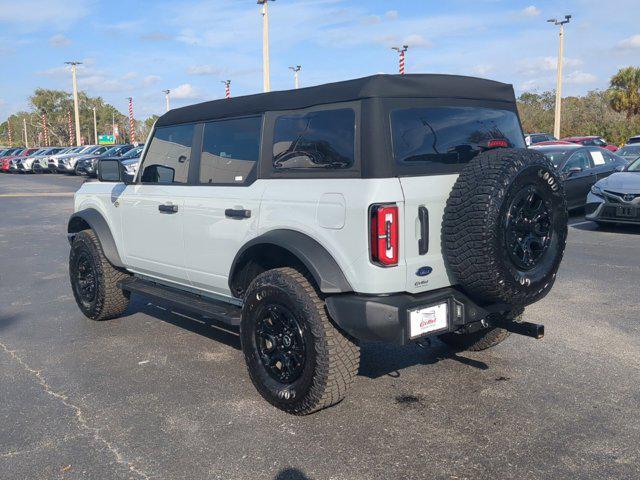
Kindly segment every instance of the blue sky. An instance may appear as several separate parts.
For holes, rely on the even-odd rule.
[[[270,4],[271,44],[271,81],[273,90],[293,87],[290,65],[302,64],[301,85],[305,86],[379,73],[397,73],[397,57],[389,46],[406,42],[412,46],[407,54],[408,73],[448,73],[478,76],[513,83],[517,92],[554,89],[558,30],[544,20],[570,12],[575,17],[567,29],[565,94],[580,94],[592,89],[607,87],[609,77],[622,66],[640,65],[640,11],[637,0],[558,0],[554,1],[460,0],[279,0]],[[262,91],[261,18],[256,0],[156,0],[152,1],[96,0],[0,0],[0,119],[28,105],[27,96],[37,87],[71,90],[70,75],[63,62],[72,59],[85,62],[79,71],[80,88],[104,98],[125,113],[127,96],[134,96],[136,117],[143,118],[164,109],[163,89],[172,89],[172,107],[224,96],[222,80],[231,79],[233,96]]]

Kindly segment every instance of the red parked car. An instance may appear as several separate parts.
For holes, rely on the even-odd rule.
[[[31,148],[27,149],[22,149],[12,155],[1,158],[0,171],[5,172],[9,172],[10,161],[15,158],[28,155],[38,150],[38,148]]]
[[[618,147],[614,145],[608,144],[602,137],[596,136],[576,136],[574,137],[569,137],[561,139],[565,141],[578,144],[585,146],[595,146],[599,147],[604,148],[613,152],[617,151]]]

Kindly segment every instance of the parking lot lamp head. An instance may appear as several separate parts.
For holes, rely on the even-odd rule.
[[[290,66],[289,69],[293,71],[294,75],[294,85],[295,89],[299,89],[299,70],[300,72],[302,66],[298,65],[296,66]]]

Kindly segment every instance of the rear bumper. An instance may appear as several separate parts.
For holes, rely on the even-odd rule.
[[[505,304],[481,307],[453,286],[433,291],[414,295],[406,293],[401,293],[383,296],[377,295],[344,294],[327,297],[326,303],[329,314],[336,323],[351,336],[363,341],[372,341],[403,345],[422,338],[459,330],[465,328],[480,329],[491,325],[487,320],[491,314],[501,314],[499,318],[509,317],[512,307]],[[411,337],[409,329],[409,318],[411,310],[433,306],[442,303],[447,303],[448,318],[447,327],[427,334]],[[509,329],[507,325],[498,325]]]

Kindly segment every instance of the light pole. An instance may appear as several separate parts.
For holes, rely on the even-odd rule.
[[[75,129],[75,134],[77,145],[78,146],[82,145],[81,144],[80,136],[81,138],[79,119],[79,114],[78,95],[77,86],[76,69],[77,65],[83,64],[81,63],[83,62],[72,61],[68,62],[65,62],[65,64],[71,65],[72,79],[73,93],[74,107]]]
[[[28,141],[27,131],[26,118],[23,118],[23,129],[25,145],[25,148],[29,148]]]
[[[294,72],[294,83],[295,89],[298,89],[299,87],[299,71],[301,70],[301,66],[300,65],[294,66],[296,67],[291,66],[288,68]]]
[[[402,75],[406,74],[405,73],[405,52],[409,49],[408,45],[404,45],[401,47],[392,47],[392,49],[398,52],[399,56],[399,73]]]
[[[97,145],[98,143],[97,123],[97,121],[96,108],[94,107],[92,108],[93,112],[93,116],[94,132],[94,139],[95,143],[93,144]]]
[[[46,116],[46,112],[43,108],[41,111],[41,117],[43,130],[43,134],[44,146],[48,147],[49,145],[49,140],[47,124]]]
[[[564,25],[570,22],[572,15],[565,15],[564,20],[550,19],[546,21],[560,27],[559,30],[559,47],[557,63],[557,74],[556,97],[555,105],[554,128],[554,135],[558,140],[561,135],[561,113],[562,91],[562,74],[563,66],[564,44]]]
[[[257,0],[257,4],[262,5],[263,27],[263,88],[264,92],[270,92],[270,70],[269,47],[269,34],[268,11],[268,2],[273,0]]]
[[[10,119],[7,119],[8,135],[9,147],[12,147],[13,145],[13,139],[12,130],[11,126]]]
[[[166,108],[166,112],[168,112],[170,109],[170,91],[171,90],[167,89],[162,91],[165,93]]]

